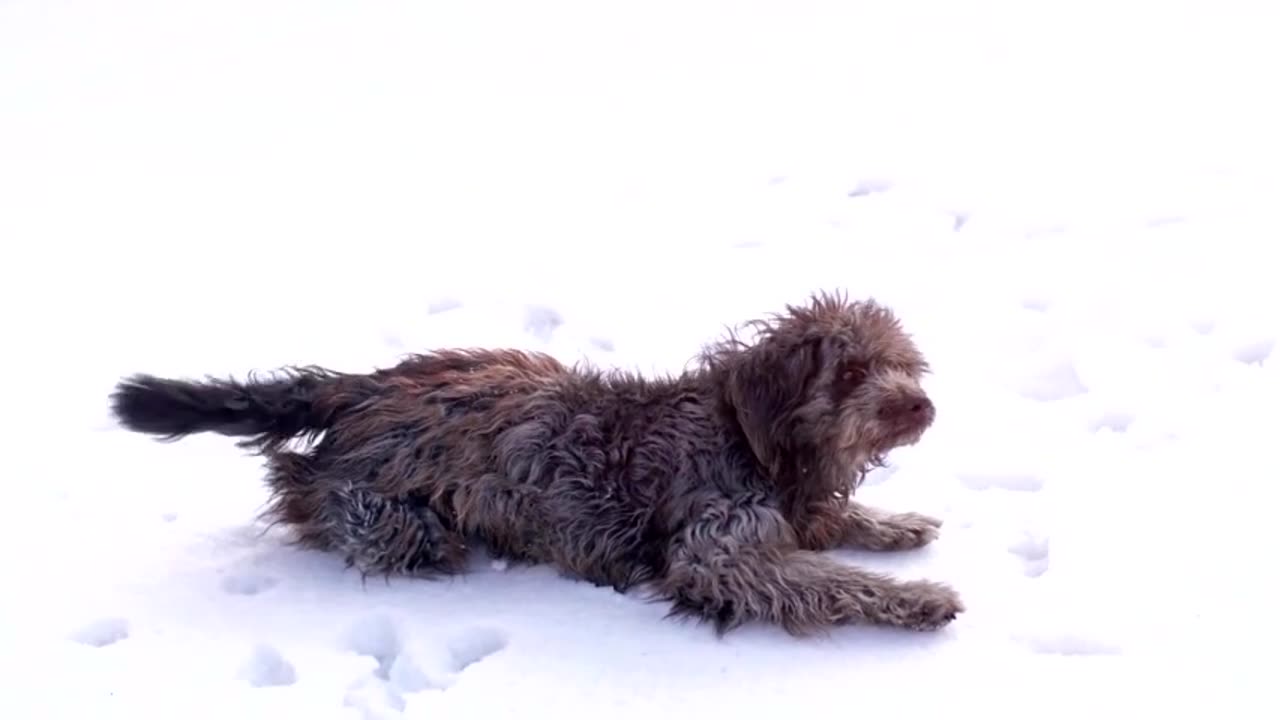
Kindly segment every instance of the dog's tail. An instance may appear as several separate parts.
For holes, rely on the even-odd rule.
[[[330,426],[339,407],[335,385],[343,376],[318,368],[290,368],[274,378],[242,381],[210,378],[202,381],[166,378],[137,373],[120,381],[110,396],[112,413],[120,424],[130,431],[158,436],[163,440],[172,441],[195,433],[210,432],[228,436],[249,437],[242,445],[264,447],[285,442],[301,434],[317,434]]]

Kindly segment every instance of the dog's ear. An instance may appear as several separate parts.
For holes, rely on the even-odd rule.
[[[821,339],[788,340],[775,336],[742,352],[729,370],[726,391],[739,423],[756,457],[770,472],[777,472],[780,464],[790,452],[813,439],[814,427],[828,403],[825,393],[815,392],[815,386],[828,360],[829,349]]]

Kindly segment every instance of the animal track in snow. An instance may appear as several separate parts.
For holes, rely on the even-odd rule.
[[[229,594],[253,596],[269,590],[278,585],[278,580],[271,576],[254,572],[234,572],[225,576],[221,583],[222,589]]]
[[[365,616],[349,626],[343,637],[343,649],[376,659],[378,666],[372,673],[358,678],[346,688],[343,705],[355,709],[367,718],[394,716],[404,711],[407,706],[406,695],[431,690],[445,691],[452,686],[459,672],[506,647],[507,639],[503,632],[488,627],[473,628],[456,635],[442,646],[429,651],[425,666],[407,646],[406,638],[390,617],[383,614]]]
[[[293,685],[297,679],[296,671],[291,663],[284,658],[273,646],[261,643],[254,646],[249,658],[241,668],[241,675],[252,687],[272,687]]]
[[[365,718],[378,718],[398,716],[407,707],[403,694],[433,686],[415,663],[404,655],[404,640],[401,631],[389,616],[382,614],[370,614],[359,619],[347,628],[342,639],[342,649],[373,658],[378,664],[371,675],[360,676],[344,692],[343,704],[358,711]]]
[[[550,307],[534,305],[526,306],[524,329],[543,342],[549,342],[555,330],[563,324],[564,320],[560,313]]]
[[[166,512],[161,515],[161,520],[167,523],[175,522],[178,516],[177,513],[173,512]]]
[[[1021,306],[1025,309],[1036,312],[1045,312],[1050,308],[1051,304],[1047,298],[1042,296],[1030,296],[1022,299]]]
[[[1040,401],[1050,402],[1080,395],[1087,391],[1073,364],[1065,360],[1047,367],[1035,377],[1025,379],[1020,389],[1023,396]]]
[[[1024,533],[1023,537],[1008,546],[1008,551],[1022,560],[1024,574],[1033,578],[1040,577],[1049,567],[1049,538],[1029,533]]]
[[[403,647],[403,643],[400,631],[389,616],[383,614],[374,614],[363,617],[349,626],[343,636],[342,643],[343,649],[372,658],[379,664],[374,673],[379,679],[388,680],[392,666]]]
[[[1244,344],[1237,348],[1233,354],[1234,358],[1239,362],[1247,364],[1261,364],[1271,356],[1275,346],[1275,339],[1266,338]]]
[[[847,197],[853,198],[864,197],[875,194],[886,192],[891,188],[891,183],[886,180],[873,178],[862,181],[857,184],[855,188],[847,193]]]
[[[70,637],[76,642],[94,647],[104,647],[126,639],[129,635],[129,624],[126,619],[119,617],[104,617],[90,622],[82,626],[73,632]]]
[[[592,337],[589,342],[595,347],[606,352],[613,352],[615,349],[615,344],[610,340],[606,338]]]
[[[445,312],[462,307],[462,302],[453,298],[444,297],[431,301],[428,305],[427,311],[429,315],[439,314]]]
[[[1165,348],[1168,344],[1168,338],[1164,335],[1158,332],[1149,332],[1142,336],[1143,341],[1150,347],[1160,349]]]
[[[1096,432],[1106,429],[1116,432],[1126,432],[1135,419],[1132,413],[1121,411],[1107,411],[1096,417],[1091,424],[1091,429]]]
[[[1033,492],[1041,490],[1045,484],[1042,479],[1032,475],[1014,474],[967,474],[959,476],[959,481],[966,487],[972,490],[980,490],[999,489],[1018,492]]]
[[[406,700],[395,688],[374,678],[365,677],[354,682],[347,689],[343,698],[343,705],[356,710],[367,720],[395,717],[403,713],[406,707]]]
[[[390,688],[399,694],[412,693],[430,689],[443,689],[448,687],[448,683],[440,680],[424,671],[418,662],[409,654],[401,651],[392,663],[388,673],[387,680]]]
[[[1034,652],[1041,654],[1066,655],[1102,655],[1119,654],[1121,651],[1119,647],[1101,640],[1068,631],[1056,632],[1058,633],[1028,634],[1017,638]]]
[[[448,643],[448,648],[452,661],[451,671],[457,673],[505,648],[508,643],[506,634],[494,628],[484,627],[477,627],[460,634]]]

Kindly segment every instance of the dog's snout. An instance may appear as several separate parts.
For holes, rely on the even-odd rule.
[[[881,416],[889,418],[898,418],[915,420],[929,416],[936,410],[930,398],[920,394],[912,394],[898,398],[882,407],[880,411]]]
[[[906,413],[914,415],[920,415],[925,414],[933,410],[933,402],[927,397],[922,396],[911,398],[906,401]]]

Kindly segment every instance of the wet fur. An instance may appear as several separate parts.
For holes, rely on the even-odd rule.
[[[238,444],[265,457],[271,498],[267,515],[307,547],[339,553],[362,573],[429,577],[464,572],[469,545],[480,542],[495,556],[528,563],[550,563],[568,574],[622,591],[644,585],[671,606],[672,614],[710,621],[721,634],[748,621],[769,621],[798,636],[842,624],[876,624],[920,630],[938,630],[964,609],[958,595],[946,585],[923,580],[904,581],[837,562],[821,552],[841,546],[893,551],[921,547],[936,538],[940,522],[921,514],[880,512],[850,499],[859,482],[892,448],[916,442],[934,419],[934,409],[918,382],[929,366],[891,312],[871,301],[851,302],[839,295],[819,294],[802,306],[748,324],[758,335],[748,343],[734,334],[705,348],[696,368],[675,377],[654,379],[565,365],[548,355],[511,349],[447,349],[411,356],[394,367],[364,374],[294,367],[266,379],[195,381],[136,375],[121,381],[110,399],[117,418],[128,429],[174,440],[199,431],[242,437]],[[287,447],[298,437],[312,441],[304,451]]]

